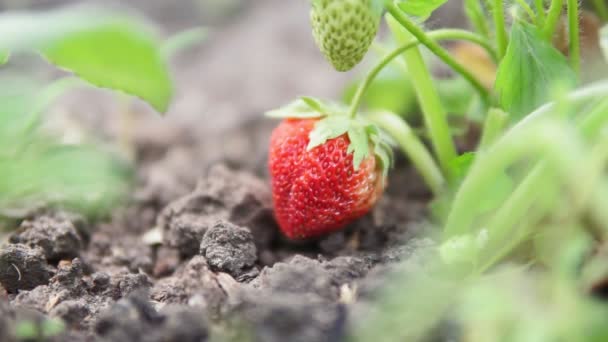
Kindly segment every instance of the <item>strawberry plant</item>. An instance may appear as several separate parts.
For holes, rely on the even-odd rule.
[[[164,45],[151,26],[137,18],[106,10],[83,7],[74,7],[42,13],[7,12],[0,15],[0,47],[2,54],[0,109],[0,216],[5,217],[20,217],[29,210],[44,206],[58,204],[99,213],[113,205],[127,193],[132,172],[129,164],[91,139],[79,144],[64,144],[41,129],[44,120],[41,114],[58,97],[74,87],[90,85],[111,89],[141,98],[159,112],[166,113],[172,94],[172,84],[167,61],[172,54],[200,39],[204,32],[199,29],[186,31],[171,38]],[[12,67],[11,60],[37,53],[54,65],[71,74],[43,86],[43,81]]]
[[[600,0],[582,4],[573,0],[529,1],[463,1],[471,29],[426,30],[425,21],[447,1],[407,0],[311,0],[311,21],[314,38],[321,52],[337,71],[350,70],[372,48],[378,54],[371,68],[349,93],[347,104],[305,97],[267,114],[282,119],[271,140],[269,164],[277,222],[288,237],[296,239],[313,237],[339,229],[370,210],[385,186],[390,188],[391,147],[398,147],[421,176],[433,197],[430,206],[437,245],[425,259],[425,269],[415,274],[397,274],[376,304],[378,308],[357,326],[351,340],[412,341],[422,339],[442,320],[454,321],[462,332],[458,339],[469,341],[552,341],[604,341],[608,335],[605,325],[606,304],[593,298],[595,289],[606,281],[605,258],[599,251],[606,244],[608,185],[605,171],[608,153],[605,129],[608,118],[607,27],[583,26],[587,22],[606,22],[606,4]],[[455,118],[463,118],[482,132],[476,145],[458,149]],[[400,91],[406,96],[415,92],[420,120],[414,120],[413,106],[399,104]],[[383,41],[375,39],[382,14],[392,35]],[[392,69],[402,83],[384,83],[376,77]],[[440,63],[452,69],[448,78],[437,78],[431,70]],[[527,319],[523,308],[527,296],[533,296],[534,319]],[[455,100],[445,86],[457,81],[460,96]],[[384,99],[370,97],[374,89],[383,89]],[[445,46],[447,39],[458,43]]]

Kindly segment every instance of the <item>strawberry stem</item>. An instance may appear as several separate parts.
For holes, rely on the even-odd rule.
[[[360,84],[353,98],[349,111],[350,117],[355,117],[363,99],[364,95],[371,84],[380,71],[393,60],[404,52],[420,44],[420,41],[412,41],[398,47],[382,58],[368,73],[365,79]],[[487,40],[482,36],[465,30],[455,29],[440,29],[426,33],[430,38],[438,41],[445,40],[459,40],[468,41],[477,44],[486,50],[495,62],[497,58],[496,52]]]
[[[547,16],[543,30],[543,34],[548,41],[551,41],[561,15],[563,4],[563,0],[552,0],[551,4],[549,8]]]
[[[478,79],[473,74],[457,61],[442,47],[434,40],[429,37],[424,31],[415,24],[393,3],[391,2],[386,4],[386,9],[395,20],[415,37],[418,41],[424,45],[433,53],[456,72],[460,74],[464,78],[478,91],[482,99],[485,103],[489,103],[490,99],[490,95],[488,91]]]
[[[408,124],[400,117],[394,113],[383,111],[385,112],[375,112],[366,117],[375,123],[397,141],[404,154],[408,157],[427,185],[435,195],[440,194],[443,188],[445,182],[442,174],[433,157]]]
[[[499,58],[501,58],[505,55],[507,47],[508,42],[507,35],[505,27],[504,4],[503,0],[494,0],[493,5],[493,17],[495,28],[496,41],[498,50]]]
[[[545,15],[544,0],[535,0],[535,4],[537,15],[537,24],[540,28],[544,25],[545,19]]]
[[[578,0],[567,0],[567,6],[569,41],[569,50],[570,62],[573,69],[577,74],[580,74],[580,64],[581,54],[580,49],[579,22],[579,5]]]
[[[488,148],[503,132],[508,123],[509,118],[507,113],[500,109],[496,108],[491,108],[488,112],[485,119],[482,131],[482,135],[479,143],[478,150],[484,150]]]
[[[442,104],[438,93],[430,73],[420,52],[418,49],[410,49],[404,52],[404,56],[413,86],[414,86],[426,127],[428,131],[433,148],[445,177],[450,181],[455,178],[454,170],[452,166],[453,162],[457,155],[447,119],[447,114]],[[389,14],[386,19],[396,38],[400,42],[405,43],[415,41],[410,33],[402,28]]]

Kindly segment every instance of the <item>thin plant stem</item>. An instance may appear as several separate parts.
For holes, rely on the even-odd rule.
[[[488,91],[478,79],[434,40],[429,37],[422,29],[412,22],[410,18],[403,13],[392,1],[388,1],[386,5],[386,9],[396,21],[414,36],[418,41],[424,45],[434,54],[469,82],[479,92],[480,96],[485,103],[489,103],[490,99],[490,95]]]
[[[507,35],[505,27],[505,21],[503,0],[494,0],[493,5],[493,16],[498,54],[499,58],[502,59],[506,52],[508,42]]]
[[[563,4],[563,0],[552,0],[543,29],[543,34],[548,41],[552,39],[562,12]]]
[[[545,20],[546,17],[544,4],[544,0],[535,0],[535,4],[537,16],[537,23],[538,27],[543,27]]]
[[[570,62],[573,69],[577,74],[580,74],[580,62],[581,54],[580,50],[579,19],[579,5],[578,0],[567,0],[567,6],[569,33],[569,50]]]
[[[539,193],[538,189],[543,189],[548,179],[547,175],[551,172],[550,165],[547,160],[541,160],[524,179],[495,215],[487,226],[488,230],[492,230],[492,240],[486,248],[492,255],[478,271],[482,272],[491,267],[503,258],[520,242],[532,232],[523,231],[514,232],[513,228],[529,211],[538,201]],[[559,213],[566,217],[575,217],[583,212],[588,205],[592,206],[591,212],[595,214],[599,213],[604,219],[606,197],[600,201],[600,206],[596,205],[595,198],[596,189],[602,189],[602,178],[605,165],[608,160],[608,136],[603,135],[581,163],[577,172],[571,172],[565,181],[570,184],[573,195],[568,200],[568,208],[567,213]],[[548,211],[548,208],[535,208],[534,217],[536,222],[542,219]],[[602,127],[608,120],[608,114],[601,115]],[[515,235],[512,242],[505,244],[509,237]],[[553,153],[560,153],[559,150]]]
[[[486,50],[492,59],[496,62],[498,61],[497,51],[494,49],[488,39],[482,35],[471,32],[466,30],[458,29],[439,29],[426,33],[430,38],[437,41],[446,40],[458,40],[467,41],[478,45]]]
[[[465,0],[465,12],[470,22],[477,32],[486,38],[490,38],[490,30],[487,21],[483,6],[480,0]]]
[[[355,116],[360,105],[364,94],[369,86],[381,70],[393,60],[407,50],[421,43],[418,41],[412,41],[398,47],[382,58],[368,73],[366,77],[359,86],[352,100],[349,112],[351,118]],[[469,41],[477,44],[484,48],[494,58],[496,57],[496,53],[490,45],[488,41],[481,36],[468,31],[457,29],[441,29],[439,30],[428,32],[428,36],[433,39],[438,41],[443,40],[460,40]]]
[[[479,192],[510,163],[523,153],[528,153],[530,146],[541,149],[545,149],[552,154],[553,158],[561,158],[559,163],[562,167],[570,165],[574,166],[578,164],[578,160],[571,160],[567,158],[575,158],[582,149],[575,149],[572,143],[555,145],[562,140],[555,140],[556,136],[563,137],[565,131],[545,126],[543,120],[555,112],[555,102],[541,107],[516,125],[500,138],[500,146],[496,146],[499,142],[489,150],[485,152],[480,160],[474,164],[467,177],[462,184],[456,196],[453,206],[447,219],[445,232],[446,236],[451,236],[466,232],[473,218],[470,208],[475,207]],[[567,96],[566,100],[572,105],[581,103],[599,96],[608,96],[608,82],[606,81],[591,85],[576,91]],[[606,113],[599,113],[607,117]],[[535,139],[535,143],[530,142]]]
[[[524,10],[527,14],[531,20],[532,22],[536,22],[537,18],[536,14],[534,11],[526,1],[527,0],[517,0],[517,2]]]
[[[545,160],[537,163],[500,208],[487,226],[488,231],[492,231],[492,240],[487,242],[494,243],[502,240],[502,246],[493,246],[486,249],[491,251],[492,255],[479,269],[480,274],[492,266],[510,252],[524,237],[525,233],[519,232],[514,233],[512,229],[517,223],[533,206],[537,200],[538,190],[543,182],[547,182],[547,173],[549,171],[549,165]],[[509,236],[511,236],[511,243],[504,243],[509,240]]]
[[[497,108],[493,108],[488,111],[483,127],[482,134],[479,145],[479,150],[484,150],[490,146],[503,132],[508,123],[508,114],[502,110]]]
[[[414,166],[421,175],[425,182],[434,194],[439,195],[445,182],[441,172],[430,153],[418,137],[402,118],[395,114],[390,112],[375,112],[366,117],[379,126],[395,139],[404,153],[411,161]]]
[[[408,67],[411,82],[414,87],[425,125],[427,129],[434,152],[438,160],[444,175],[450,182],[455,176],[453,168],[453,161],[457,155],[455,146],[451,134],[449,125],[447,121],[447,114],[442,104],[438,93],[429,70],[418,48],[413,48],[403,52],[403,57]],[[397,41],[405,44],[415,41],[414,37],[408,31],[403,29],[397,21],[388,14],[387,21],[395,36]]]

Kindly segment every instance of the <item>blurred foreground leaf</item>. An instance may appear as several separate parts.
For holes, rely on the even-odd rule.
[[[119,160],[110,153],[90,145],[62,145],[57,138],[46,135],[40,129],[41,120],[40,113],[53,100],[76,84],[83,84],[72,79],[63,79],[43,88],[35,80],[3,75],[0,79],[0,215],[12,217],[21,215],[39,207],[49,205],[62,205],[96,214],[117,203],[128,191],[132,172],[129,166]]]
[[[399,2],[399,6],[401,10],[410,15],[418,17],[425,19],[429,17],[433,12],[447,2],[447,0],[403,0]]]
[[[167,111],[172,92],[172,85],[168,69],[159,42],[149,27],[137,19],[120,14],[98,9],[78,7],[41,13],[9,12],[0,15],[0,50],[14,52],[35,51],[42,54],[52,63],[75,74],[96,86],[123,91],[141,98],[153,106],[156,110],[163,112]]]

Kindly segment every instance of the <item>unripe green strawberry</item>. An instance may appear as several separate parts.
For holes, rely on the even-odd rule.
[[[322,52],[337,71],[347,71],[351,69],[363,59],[377,33],[380,19],[380,11],[374,8],[373,0],[312,0],[311,19],[315,41]]]

